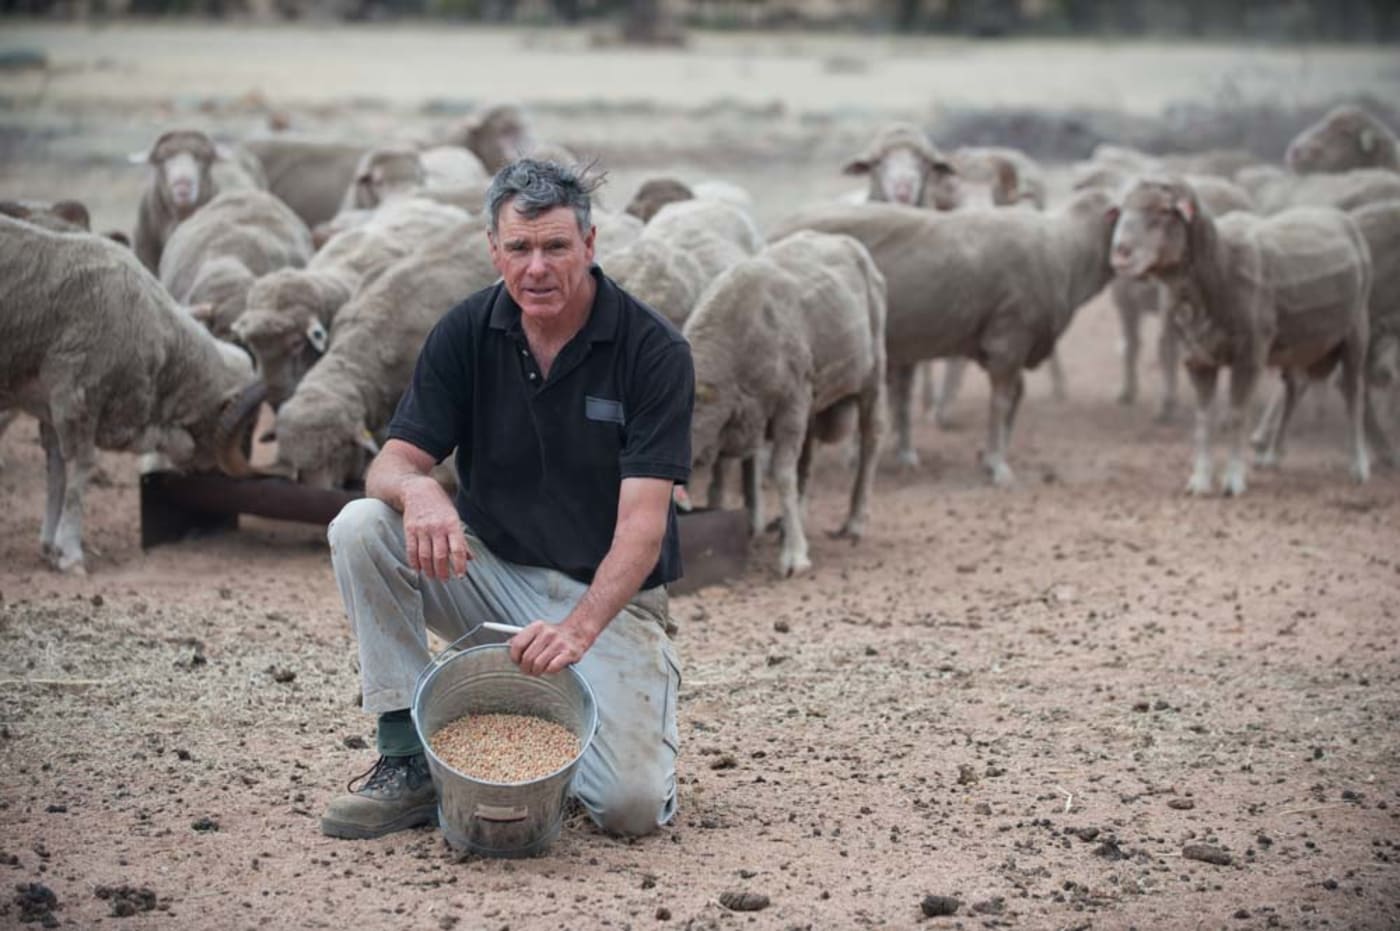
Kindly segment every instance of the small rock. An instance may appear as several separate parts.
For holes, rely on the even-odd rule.
[[[1337,889],[1339,884],[1335,879],[1329,878],[1322,883],[1323,888],[1332,891]]]
[[[648,874],[643,874],[640,885],[641,889],[645,890],[654,888],[656,886],[657,878],[654,874],[646,873]]]
[[[90,602],[93,607],[102,607],[105,603],[104,597],[100,594],[95,594],[91,597]]]
[[[770,903],[769,896],[759,893],[728,891],[721,894],[719,900],[722,906],[733,911],[759,911],[768,907]]]
[[[929,894],[925,896],[921,903],[921,911],[925,917],[938,917],[955,915],[963,903],[954,897]]]
[[[709,765],[710,770],[724,770],[737,768],[738,764],[737,759],[731,754],[725,753],[716,757]]]
[[[661,906],[656,909],[655,918],[659,921],[668,921],[671,919],[672,915],[671,911],[666,906]]]
[[[1232,856],[1225,851],[1215,846],[1200,844],[1186,845],[1181,853],[1184,858],[1222,866],[1230,865],[1233,861]]]
[[[199,833],[217,832],[220,828],[219,824],[213,819],[207,816],[203,816],[192,823],[192,829]]]
[[[367,749],[367,744],[364,738],[358,735],[349,735],[342,739],[343,746],[347,749],[356,750],[362,750]]]
[[[789,633],[791,628],[787,620],[780,620],[774,621],[773,628],[776,633]]]
[[[1242,908],[1236,911],[1232,916],[1236,919],[1243,920],[1251,917],[1251,913],[1247,910]]]
[[[58,924],[51,911],[61,908],[54,892],[48,886],[38,883],[16,885],[16,894],[13,898],[13,904],[19,907],[19,919],[21,923],[40,922],[46,927],[53,927]]]
[[[284,684],[292,682],[296,677],[296,672],[289,669],[273,665],[268,667],[266,671],[270,674],[275,682]]]
[[[453,915],[442,915],[438,921],[438,925],[441,931],[450,931],[460,922],[460,917]]]
[[[1005,908],[1004,898],[999,896],[991,899],[976,903],[971,906],[973,912],[979,914],[994,915],[998,915],[1002,914]]]
[[[1175,810],[1193,810],[1195,806],[1193,800],[1189,798],[1172,798],[1167,803],[1168,807]]]
[[[973,767],[967,764],[960,764],[958,768],[958,785],[970,785],[978,782],[979,778]]]
[[[1081,840],[1087,842],[1095,840],[1099,836],[1100,830],[1096,827],[1087,826],[1083,827],[1066,829],[1066,833],[1070,834],[1077,837]]]
[[[66,805],[62,804],[50,804],[45,808],[46,813],[66,813],[68,810]]]
[[[1098,846],[1093,852],[1094,855],[1112,861],[1117,861],[1126,859],[1128,855],[1122,850],[1116,840],[1112,839],[1108,839]]]
[[[174,751],[179,761],[188,762],[192,760],[192,755],[188,750],[181,748],[174,749]]]

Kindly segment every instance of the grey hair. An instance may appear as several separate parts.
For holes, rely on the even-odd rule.
[[[489,213],[491,234],[496,235],[500,210],[507,201],[513,200],[514,209],[527,219],[533,219],[552,209],[562,206],[572,208],[581,234],[586,237],[591,226],[591,194],[600,184],[603,178],[591,178],[588,171],[554,162],[521,157],[501,168],[492,180],[486,196],[486,206]]]

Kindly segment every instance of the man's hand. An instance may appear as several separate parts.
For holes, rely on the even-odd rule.
[[[528,676],[555,673],[580,660],[592,643],[591,639],[567,623],[555,625],[535,620],[509,641],[511,658]]]
[[[435,479],[425,476],[414,476],[402,482],[403,522],[408,563],[410,567],[431,578],[442,580],[463,576],[472,555],[467,545],[457,509],[443,488]]]

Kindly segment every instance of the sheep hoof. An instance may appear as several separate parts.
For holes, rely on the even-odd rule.
[[[910,470],[917,469],[920,464],[919,456],[914,450],[910,449],[899,452],[897,459],[897,464],[903,470]]]
[[[82,552],[75,555],[65,555],[55,548],[51,548],[45,557],[51,567],[61,573],[76,577],[85,577],[87,573],[84,565]]]
[[[1239,497],[1246,491],[1246,483],[1243,470],[1229,472],[1222,483],[1222,494],[1226,497]]]
[[[1364,484],[1370,479],[1370,471],[1369,462],[1363,459],[1352,463],[1351,470],[1351,475],[1354,482],[1358,484]]]
[[[1279,465],[1279,456],[1276,450],[1261,449],[1256,451],[1254,458],[1254,463],[1256,467],[1263,469],[1276,469]]]
[[[1015,477],[1013,472],[1003,460],[995,462],[984,462],[984,467],[988,473],[992,484],[997,487],[1009,487],[1015,484]]]
[[[1186,487],[1186,494],[1193,496],[1208,496],[1212,491],[1210,478],[1208,474],[1193,474]]]
[[[779,571],[783,576],[789,578],[795,575],[805,573],[813,567],[808,557],[784,554],[780,558]]]

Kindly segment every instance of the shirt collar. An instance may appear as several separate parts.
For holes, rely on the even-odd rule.
[[[609,342],[615,340],[620,314],[620,298],[615,285],[603,273],[596,263],[589,268],[596,286],[593,304],[579,335],[590,343]],[[505,285],[501,283],[491,309],[488,326],[492,329],[513,333],[522,332],[520,308],[510,295]]]

